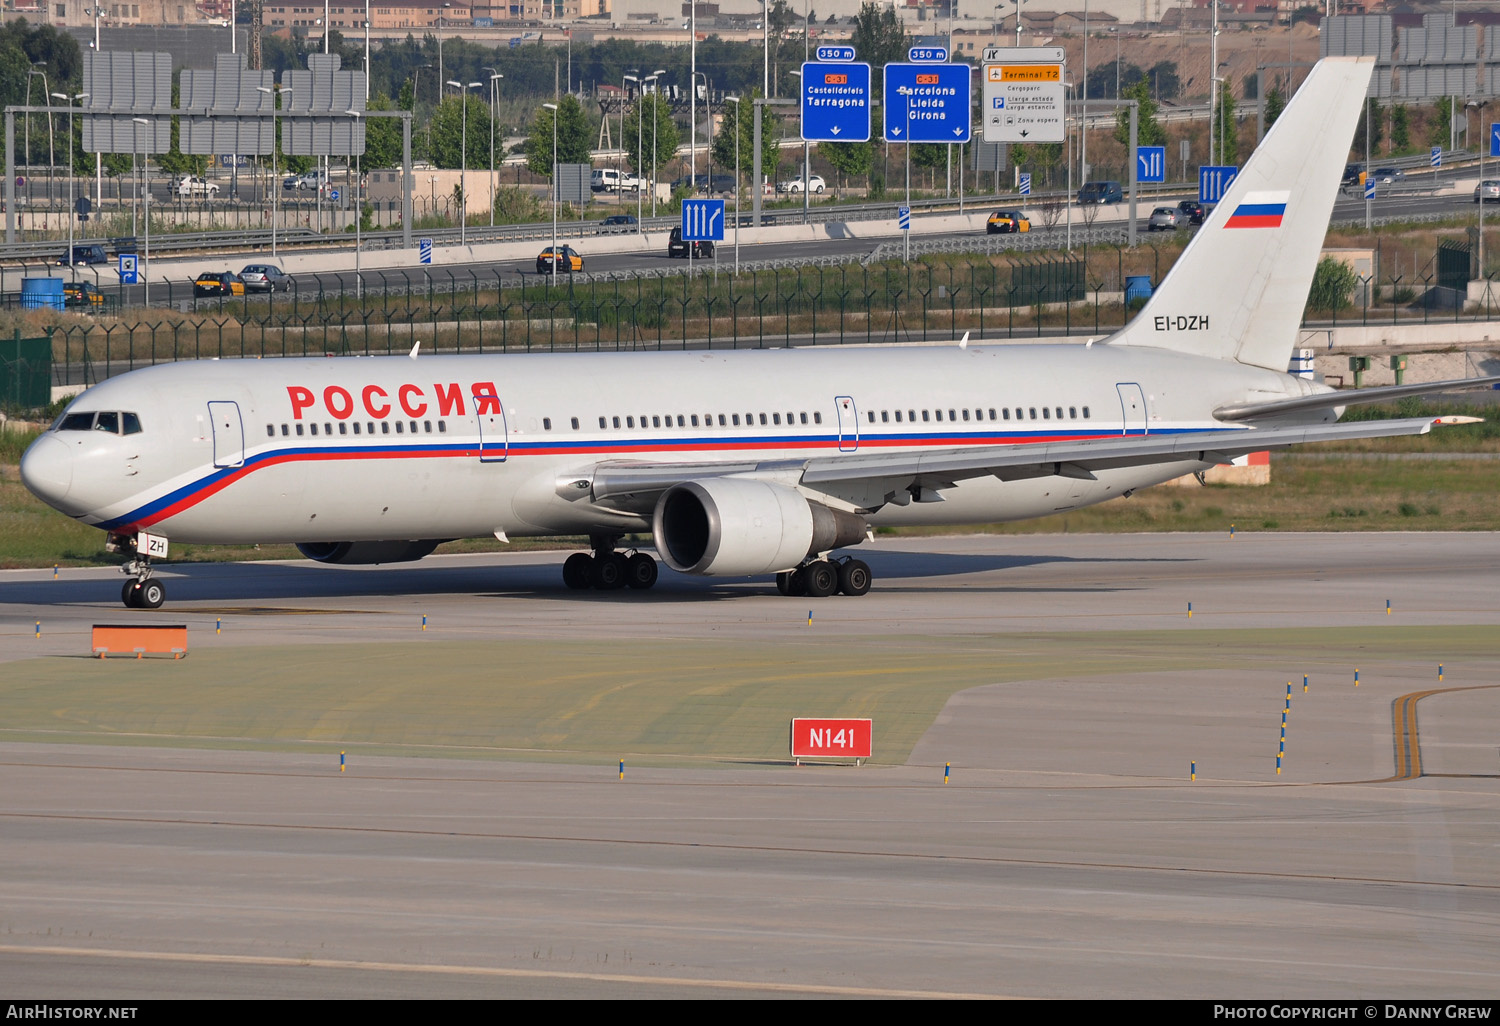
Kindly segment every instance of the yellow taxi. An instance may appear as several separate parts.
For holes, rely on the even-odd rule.
[[[582,272],[583,268],[583,257],[569,246],[557,246],[556,257],[557,265],[556,270],[561,273]],[[549,246],[541,251],[536,260],[536,269],[538,274],[552,274],[554,258],[554,249]]]
[[[198,275],[194,282],[194,293],[198,296],[243,296],[245,292],[243,280],[237,275],[231,272],[205,272]]]
[[[69,307],[94,307],[103,306],[106,301],[104,294],[93,284],[86,282],[66,282],[64,286],[64,306]]]
[[[997,210],[989,216],[987,223],[987,234],[1026,232],[1031,231],[1031,223],[1027,215],[1017,210]]]

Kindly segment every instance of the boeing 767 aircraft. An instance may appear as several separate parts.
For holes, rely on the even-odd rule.
[[[1367,58],[1328,58],[1318,64],[1159,288],[1132,323],[1104,340],[1064,345],[821,348],[720,352],[443,356],[183,362],[130,372],[83,392],[22,458],[22,480],[45,503],[109,534],[110,546],[126,554],[125,605],[156,609],[166,594],[152,567],[172,543],[294,543],[311,559],[334,563],[378,563],[420,559],[444,540],[495,535],[588,535],[592,550],[565,561],[563,579],[572,588],[652,587],[658,575],[655,557],[616,550],[624,535],[650,531],[658,557],[679,573],[728,576],[771,574],[783,594],[865,594],[872,582],[866,562],[834,551],[863,542],[876,526],[982,523],[1036,517],[1097,503],[1256,451],[1303,442],[1427,432],[1427,418],[1336,424],[1345,405],[1494,382],[1496,378],[1339,392],[1286,371],[1373,63]]]

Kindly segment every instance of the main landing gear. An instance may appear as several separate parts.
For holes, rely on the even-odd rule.
[[[614,550],[617,538],[592,538],[593,554],[576,553],[568,557],[563,566],[563,581],[570,589],[579,590],[594,589],[606,591],[627,587],[638,590],[652,588],[658,579],[658,567],[655,558],[643,552],[636,551],[628,555]]]
[[[845,558],[840,560],[820,559],[810,561],[793,570],[777,573],[776,580],[778,591],[785,596],[827,597],[837,592],[850,596],[862,596],[869,591],[872,581],[871,569],[864,561],[854,558]]]

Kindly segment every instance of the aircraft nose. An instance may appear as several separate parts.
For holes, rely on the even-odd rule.
[[[47,434],[36,440],[23,455],[20,468],[22,480],[28,489],[48,504],[59,509],[64,509],[65,502],[73,483],[73,454],[66,444],[51,434]]]

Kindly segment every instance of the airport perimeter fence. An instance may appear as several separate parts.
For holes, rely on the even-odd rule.
[[[219,297],[186,313],[158,308],[131,308],[129,318],[68,319],[51,329],[54,385],[86,385],[141,366],[187,359],[343,355],[401,355],[419,341],[424,352],[475,353],[757,348],[797,345],[950,342],[967,332],[977,341],[1080,335],[1103,336],[1126,323],[1161,272],[1155,251],[1094,247],[1089,253],[950,257],[868,267],[855,263],[745,270],[738,276],[724,273],[611,279],[537,275],[488,278],[466,272],[404,273],[399,284],[355,296],[352,285],[260,297]],[[1431,276],[1358,282],[1355,306],[1313,313],[1303,323],[1309,328],[1486,320],[1500,316],[1500,287],[1486,290],[1481,303],[1443,308],[1434,298],[1445,291]]]

